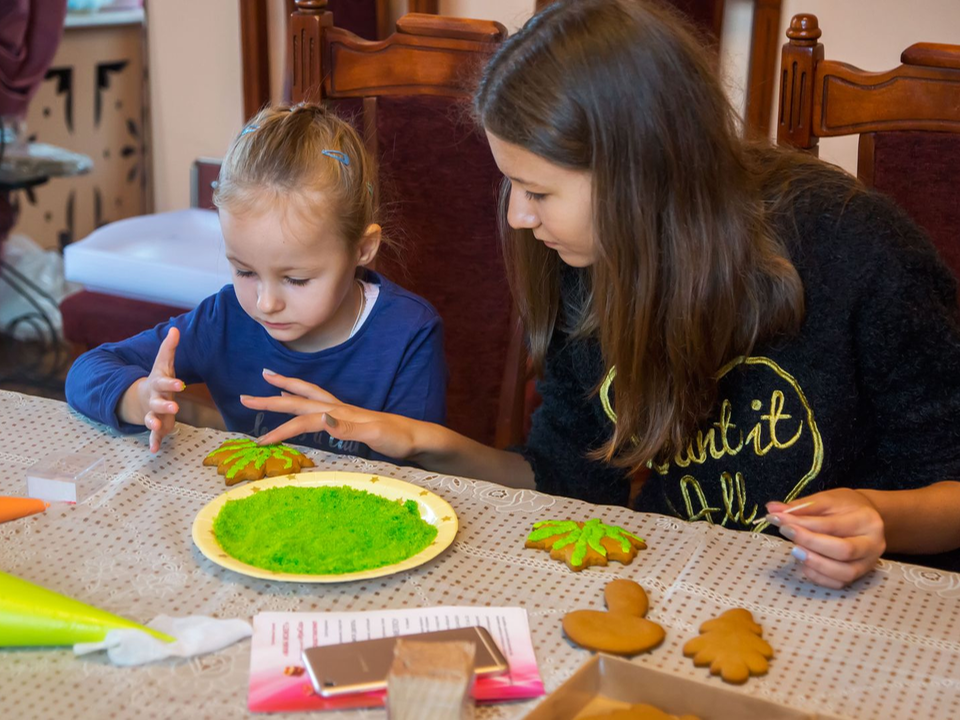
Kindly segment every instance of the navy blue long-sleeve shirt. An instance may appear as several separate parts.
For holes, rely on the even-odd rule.
[[[257,437],[289,420],[293,416],[249,409],[240,404],[239,395],[272,396],[280,392],[261,377],[263,368],[318,385],[346,403],[372,410],[394,413],[431,422],[445,422],[447,372],[443,352],[442,323],[432,305],[374,272],[367,271],[364,280],[380,284],[380,294],[369,316],[353,337],[337,346],[313,353],[295,352],[274,339],[242,309],[230,284],[200,303],[196,309],[122,342],[105,344],[83,354],[73,365],[66,380],[67,401],[78,411],[123,433],[144,432],[144,426],[124,423],[117,417],[117,406],[124,392],[137,380],[149,375],[161,343],[171,327],[178,327],[181,336],[175,357],[175,376],[187,384],[205,382],[229,430]],[[334,440],[325,433],[313,433],[291,438],[291,442],[334,452],[371,456],[365,445]]]

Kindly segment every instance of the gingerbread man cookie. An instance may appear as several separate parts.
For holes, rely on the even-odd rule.
[[[562,623],[564,633],[575,643],[586,649],[620,655],[633,655],[653,649],[663,643],[665,632],[661,626],[645,618],[649,603],[646,593],[640,585],[630,580],[618,579],[607,584],[603,593],[608,611],[580,610],[571,612],[564,616]]]
[[[246,480],[257,480],[266,476],[270,477],[298,472],[304,468],[314,467],[314,462],[304,454],[290,447],[280,444],[260,446],[252,438],[240,438],[226,441],[216,450],[207,455],[202,463],[206,466],[216,465],[220,474],[225,476],[226,485],[230,486]]]
[[[683,654],[693,658],[695,665],[699,667],[709,665],[711,674],[721,676],[725,682],[742,685],[751,675],[759,676],[767,673],[769,666],[768,660],[773,657],[773,649],[762,637],[762,627],[754,621],[750,612],[741,608],[735,608],[701,624],[699,636],[690,640],[684,645]]]
[[[607,565],[610,559],[626,565],[630,563],[639,550],[647,548],[644,540],[620,527],[602,523],[599,519],[592,519],[585,522],[577,522],[569,520],[548,520],[535,523],[534,529],[526,539],[525,547],[548,550],[552,559],[565,561],[570,569],[577,571],[596,565]]]

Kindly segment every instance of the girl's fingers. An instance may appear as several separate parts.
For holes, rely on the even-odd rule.
[[[158,452],[163,435],[161,434],[162,423],[155,413],[149,411],[144,419],[146,427],[150,430],[149,439],[149,445],[151,453]]]
[[[174,365],[175,353],[179,340],[179,330],[175,327],[171,327],[163,341],[159,349],[153,366],[153,370],[151,374],[156,373],[166,375],[170,377],[174,377]]]
[[[153,380],[153,385],[156,390],[160,392],[173,393],[178,393],[185,390],[185,383],[179,379],[167,377],[158,377]]]
[[[148,405],[150,411],[159,415],[174,415],[179,412],[178,404],[162,396],[154,395],[150,398]]]
[[[844,587],[872,570],[876,564],[876,558],[862,559],[851,562],[842,562],[825,557],[811,549],[795,546],[793,553],[794,557],[803,564],[805,569],[831,580],[841,585],[828,584],[832,587]],[[814,578],[808,573],[808,577]]]
[[[838,537],[853,537],[862,535],[881,536],[883,531],[882,521],[876,513],[871,513],[863,509],[829,515],[803,515],[795,513],[785,515],[773,513],[773,517],[781,521],[775,525],[803,528],[813,533]]]
[[[804,576],[819,585],[833,589],[839,590],[845,588],[845,583],[827,576],[817,571],[805,566],[801,566]]]
[[[311,383],[296,378],[292,378],[273,373],[265,369],[263,372],[264,379],[270,384],[288,392],[309,399],[334,404],[339,404],[338,399],[330,393]]]
[[[339,440],[356,441],[369,444],[380,439],[380,432],[377,422],[359,422],[347,419],[341,414],[339,418],[325,412],[321,417],[327,431],[331,436]]]
[[[175,426],[175,419],[174,415],[165,413],[159,414],[151,410],[144,416],[144,423],[146,427],[150,432],[149,440],[151,452],[156,453],[159,449],[163,438],[171,432]]]
[[[375,424],[367,422],[357,422],[336,418],[326,413],[299,416],[287,422],[270,432],[260,437],[257,442],[261,445],[274,444],[304,433],[325,431],[333,437],[339,440],[356,441],[367,443],[378,439],[378,432]]]
[[[841,537],[816,533],[802,527],[789,524],[780,528],[780,533],[792,541],[797,545],[815,552],[827,558],[846,563],[870,557],[879,557],[880,551],[876,539],[865,536]]]
[[[322,412],[308,415],[302,415],[286,422],[257,439],[258,445],[267,445],[279,443],[305,433],[314,433],[330,429],[325,421],[325,416]]]
[[[335,408],[333,404],[320,402],[295,395],[264,397],[241,395],[240,400],[244,406],[253,409],[295,415],[317,414]]]

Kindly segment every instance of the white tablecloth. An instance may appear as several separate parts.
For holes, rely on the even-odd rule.
[[[116,437],[55,401],[0,391],[0,495],[25,494],[24,471],[36,461],[56,451],[91,452],[105,457],[105,487],[78,506],[56,505],[42,514],[0,525],[0,569],[142,623],[160,614],[251,618],[260,611],[364,610],[442,605],[520,605],[527,609],[541,672],[548,691],[555,689],[591,655],[565,641],[559,625],[563,614],[576,608],[603,608],[603,585],[617,576],[639,581],[651,596],[650,618],[664,625],[668,637],[660,649],[634,660],[706,682],[720,682],[682,656],[681,647],[703,621],[735,606],[752,611],[777,653],[768,676],[752,679],[739,690],[803,708],[862,718],[960,718],[960,575],[889,562],[845,591],[829,591],[804,581],[789,553],[790,545],[778,539],[581,502],[493,484],[310,451],[319,468],[377,472],[426,487],[452,503],[461,525],[453,546],[435,560],[411,572],[370,581],[331,585],[281,584],[244,577],[211,564],[193,545],[190,529],[197,511],[224,490],[222,479],[200,461],[227,436],[216,431],[180,426],[155,457],[149,453],[146,436]],[[4,718],[229,718],[245,715],[250,648],[248,640],[216,654],[187,661],[167,661],[136,669],[115,668],[102,656],[74,657],[70,650],[0,650],[0,715]],[[595,516],[636,532],[650,544],[631,565],[572,572],[543,552],[523,549],[523,540],[536,520],[554,518],[586,520]],[[480,708],[479,718],[520,718],[535,702]],[[385,717],[381,709],[315,716],[340,719]]]

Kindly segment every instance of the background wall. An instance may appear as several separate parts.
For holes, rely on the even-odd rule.
[[[203,156],[221,157],[242,123],[242,87],[238,1],[233,0],[153,0],[147,3],[147,35],[152,137],[151,158],[154,169],[154,210],[158,212],[189,207],[190,199],[189,171],[194,159]]]

